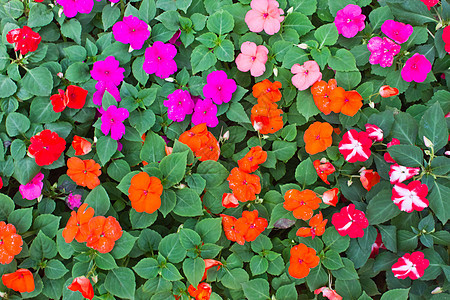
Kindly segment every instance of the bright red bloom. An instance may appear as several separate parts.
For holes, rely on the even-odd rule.
[[[88,208],[88,203],[84,203],[79,207],[77,212],[73,211],[71,212],[71,216],[67,223],[67,224],[62,233],[62,235],[66,243],[71,243],[75,237],[77,242],[81,243],[86,241],[89,235],[89,228],[88,224],[91,219],[94,215],[94,209],[91,207]]]
[[[3,186],[3,181],[1,177],[0,178],[0,190]]]
[[[377,126],[372,124],[365,124],[366,132],[367,133],[369,138],[374,141],[381,142],[383,139],[383,130]]]
[[[308,189],[301,191],[295,189],[291,189],[286,192],[284,196],[284,202],[283,207],[289,211],[293,211],[294,218],[305,220],[309,220],[313,215],[313,210],[319,208],[321,201],[313,191]]]
[[[325,227],[327,223],[327,219],[323,220],[323,216],[321,212],[318,212],[320,213],[312,217],[309,221],[309,226],[311,227],[300,227],[296,233],[297,236],[303,237],[307,237],[311,236],[313,240],[315,236],[322,236],[325,231]]]
[[[0,225],[0,264],[4,264],[3,265],[11,263],[14,258],[14,256],[19,254],[22,250],[23,241],[21,236],[16,233],[16,227],[12,224],[7,224],[1,220]]]
[[[73,282],[68,286],[68,289],[72,291],[77,291],[81,292],[82,296],[85,298],[92,300],[94,296],[94,292],[93,287],[89,279],[84,276],[80,276],[82,277],[78,277],[74,278]]]
[[[5,286],[15,291],[21,292],[21,293],[34,291],[35,287],[35,283],[34,281],[33,274],[27,269],[18,269],[16,272],[2,275],[2,281]]]
[[[332,138],[333,128],[329,123],[325,122],[321,123],[322,122],[315,122],[311,124],[305,132],[303,137],[305,144],[305,149],[308,154],[313,155],[326,150],[327,148],[331,146],[332,142]]]
[[[392,271],[395,277],[401,279],[405,279],[408,277],[414,280],[419,278],[423,276],[425,271],[429,265],[429,260],[424,258],[423,252],[417,251],[410,254],[406,253],[400,258],[398,260],[392,267]]]
[[[235,224],[235,229],[238,235],[242,235],[246,242],[254,241],[268,226],[268,221],[264,218],[258,217],[258,210],[252,211],[243,211],[242,217],[237,220]]]
[[[344,134],[343,138],[339,144],[339,149],[340,153],[344,156],[345,160],[351,163],[359,161],[363,162],[369,159],[371,152],[370,148],[372,145],[372,140],[368,136],[367,132],[359,132],[353,129],[348,131]]]
[[[315,169],[320,179],[327,184],[330,184],[328,180],[327,179],[328,175],[329,175],[335,172],[335,168],[330,162],[322,163],[321,164],[320,160],[315,160],[313,163]]]
[[[330,300],[341,300],[343,299],[336,291],[331,289],[327,287],[322,287],[320,288],[315,290],[314,293],[316,295],[323,293],[323,296],[329,299]]]
[[[244,172],[249,173],[255,172],[258,169],[259,165],[265,162],[267,158],[267,154],[264,150],[263,151],[261,146],[256,146],[251,148],[249,152],[241,159],[238,162],[239,169]]]
[[[204,259],[205,265],[205,271],[203,276],[201,280],[199,281],[202,281],[206,279],[207,275],[207,271],[213,267],[216,266],[218,266],[217,270],[221,269],[220,268],[223,264],[219,261],[212,259]]]
[[[380,96],[384,98],[385,98],[397,95],[399,94],[399,90],[396,88],[391,87],[388,85],[384,85],[380,87],[379,92]]]
[[[381,234],[380,234],[377,229],[377,236],[375,242],[372,244],[370,258],[374,258],[378,255],[379,251],[379,249],[386,249],[386,248],[383,243]]]
[[[370,191],[372,187],[380,182],[380,175],[372,170],[368,170],[364,169],[364,170],[360,172],[360,180],[362,184],[363,187],[368,191]]]
[[[350,238],[363,237],[364,235],[364,229],[368,227],[369,223],[363,212],[356,209],[354,204],[350,204],[349,206],[343,207],[339,213],[335,213],[332,217],[332,223],[335,227],[338,232],[341,236],[349,235]]]
[[[336,206],[336,205],[338,201],[338,195],[339,191],[338,188],[334,188],[332,189],[327,191],[323,193],[322,199],[323,203],[327,204],[328,205]]]
[[[282,85],[279,81],[271,82],[267,79],[253,85],[252,92],[253,90],[253,96],[258,99],[258,103],[260,101],[277,102],[282,99],[281,98],[282,96],[280,91],[279,90],[282,86]]]
[[[30,140],[31,144],[28,149],[30,156],[35,158],[36,164],[40,166],[49,165],[51,164],[59,158],[65,149],[66,142],[63,138],[59,137],[57,133],[49,130],[44,130],[39,133],[33,136]]]
[[[445,51],[450,54],[450,26],[446,26],[443,30],[442,38],[445,44]]]
[[[316,251],[312,248],[307,247],[305,244],[300,244],[291,248],[290,253],[290,265],[288,271],[290,276],[300,279],[309,275],[310,269],[315,267],[319,264],[320,260],[318,256],[316,255]]]
[[[234,208],[238,206],[239,204],[238,200],[234,195],[233,193],[224,193],[222,197],[222,203],[223,207],[228,208]]]
[[[84,155],[88,154],[92,149],[92,147],[91,143],[82,137],[75,135],[72,142],[72,147],[73,147],[75,151],[75,155],[81,156]]]
[[[395,161],[387,151],[384,155],[384,160],[389,163],[396,163]],[[392,141],[387,144],[387,148],[394,145],[399,145],[400,143],[399,139],[393,138]]]
[[[238,168],[234,167],[230,173],[227,179],[229,183],[229,186],[232,190],[234,195],[239,201],[244,202],[254,200],[256,199],[256,194],[259,194],[261,192],[261,188],[260,179],[258,175],[250,174],[244,172]]]
[[[69,85],[65,92],[60,89],[58,90],[59,94],[55,94],[50,97],[53,107],[54,112],[61,112],[67,107],[75,109],[80,109],[84,106],[88,92],[88,91],[80,87],[73,85]]]
[[[439,0],[419,0],[422,2],[427,6],[428,10],[429,10],[439,2]]]
[[[395,184],[392,191],[392,195],[391,199],[398,207],[402,211],[408,212],[409,213],[415,210],[417,211],[421,211],[429,205],[429,201],[425,198],[428,193],[428,188],[426,184],[422,184],[417,180],[411,182],[407,185],[400,183]]]
[[[212,288],[211,287],[208,283],[204,282],[202,283],[201,283],[197,286],[197,290],[194,286],[190,285],[188,289],[189,294],[190,296],[195,298],[195,300],[209,300],[212,292]]]
[[[15,43],[14,51],[19,51],[23,55],[27,54],[28,52],[32,52],[37,50],[38,46],[41,41],[41,37],[38,32],[34,32],[29,26],[24,26],[23,28],[19,28],[15,29],[9,31],[6,36],[7,42],[12,44]]]
[[[226,238],[231,241],[236,241],[239,245],[244,245],[245,241],[244,237],[239,233],[236,232],[235,224],[237,220],[235,217],[221,214],[222,220],[222,224]]]
[[[118,221],[114,217],[110,216],[106,218],[102,216],[98,216],[91,219],[88,224],[89,228],[89,236],[87,239],[86,247],[87,246],[99,251],[101,253],[107,253],[111,251],[114,247],[115,243],[122,235],[122,229]]]

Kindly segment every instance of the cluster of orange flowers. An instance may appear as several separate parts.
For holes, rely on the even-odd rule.
[[[130,186],[128,190],[128,196],[131,202],[132,207],[138,212],[145,212],[150,214],[154,212],[161,207],[161,196],[163,191],[163,187],[159,178],[155,177],[151,177],[145,172],[140,172],[132,177]]]
[[[190,130],[188,130],[181,134],[179,138],[179,141],[187,145],[193,152],[195,156],[199,158],[200,161],[212,160],[217,161],[220,155],[220,149],[219,144],[217,140],[212,133],[207,130],[206,123],[202,123],[195,126]]]
[[[99,216],[94,217],[94,209],[91,207],[87,208],[88,204],[84,203],[79,208],[77,212],[72,211],[71,216],[67,224],[62,233],[62,235],[66,243],[71,243],[74,239],[80,243],[86,242],[86,246],[97,250],[101,253],[109,253],[114,247],[115,243],[122,235],[122,229],[118,221],[114,217],[110,216],[109,217]]]
[[[258,103],[254,105],[251,111],[251,122],[254,128],[262,134],[275,133],[283,127],[283,123],[282,116],[283,112],[280,108],[279,110],[276,102],[280,101],[282,96],[279,90],[282,86],[280,82],[276,81],[273,83],[266,79],[258,83],[253,86],[253,96],[257,99]]]
[[[242,217],[238,219],[232,216],[221,214],[223,227],[226,237],[231,241],[236,241],[238,244],[243,245],[247,242],[253,241],[266,229],[268,225],[268,221],[264,218],[258,217],[258,210],[252,211],[242,211]]]

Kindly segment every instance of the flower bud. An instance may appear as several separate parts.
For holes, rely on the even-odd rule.
[[[227,141],[228,140],[230,136],[230,132],[228,131],[226,131],[223,136],[223,140]]]
[[[59,78],[63,78],[64,76],[62,72],[58,72],[57,75]]]
[[[273,69],[273,73],[276,78],[278,75],[278,70],[275,66]]]
[[[95,275],[91,276],[92,281],[95,283],[99,282],[98,281],[98,275],[93,276]]]
[[[434,295],[435,294],[439,294],[443,292],[443,289],[441,287],[437,287],[430,293]]]
[[[163,79],[168,82],[173,82],[176,80],[174,78],[170,77]]]
[[[450,151],[446,151],[445,150],[444,155],[449,156],[450,156]]]
[[[262,123],[256,122],[255,123],[254,121],[253,126],[256,131],[259,131],[263,128]]]
[[[308,49],[308,45],[304,43],[300,43],[302,44],[298,44],[297,47],[299,47],[299,48],[304,50]]]
[[[287,11],[286,14],[288,15],[292,13],[294,9],[294,7],[290,7]]]
[[[353,183],[351,179],[347,181],[347,185],[350,187],[352,184]]]
[[[369,102],[369,106],[373,109],[375,107],[375,103],[371,101]]]
[[[64,8],[60,8],[58,11],[58,15],[61,19],[64,10],[62,9]]]
[[[423,136],[424,143],[426,147],[431,148],[435,145],[430,141],[432,140],[430,140],[425,136]]]
[[[134,50],[130,44],[128,51],[130,53]]]

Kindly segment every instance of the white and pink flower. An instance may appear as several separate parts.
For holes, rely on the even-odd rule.
[[[374,141],[381,142],[383,139],[383,130],[377,126],[372,124],[367,124],[365,125],[366,131],[370,139]]]
[[[363,162],[369,159],[371,152],[370,148],[372,144],[372,140],[371,140],[366,132],[359,132],[353,129],[345,133],[342,140],[339,144],[339,149],[340,153],[344,156],[345,160],[351,163],[359,161]]]
[[[414,168],[402,166],[395,164],[390,166],[389,177],[390,175],[390,183],[393,184],[401,183],[402,182],[412,178],[414,176],[419,174],[420,170],[420,168]]]
[[[413,181],[406,185],[402,183],[395,184],[393,189],[391,198],[394,203],[398,206],[401,211],[404,211],[409,213],[413,211],[421,211],[429,205],[429,201],[425,198],[428,193],[428,189],[427,185],[423,184],[419,181]]]
[[[411,253],[411,254],[407,253],[400,258],[398,260],[392,267],[392,271],[395,277],[401,279],[405,279],[408,277],[414,280],[419,278],[423,276],[426,268],[429,266],[429,260],[425,259],[423,252],[418,251]]]

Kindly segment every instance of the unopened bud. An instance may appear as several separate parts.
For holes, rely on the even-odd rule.
[[[254,122],[253,125],[254,129],[257,131],[259,131],[263,128],[262,123],[258,122]]]
[[[426,147],[431,148],[435,145],[430,141],[432,140],[430,140],[425,136],[423,136],[424,143]]]
[[[362,172],[367,169],[364,167],[363,167],[357,172],[360,173]]]
[[[429,156],[431,155],[431,151],[429,150],[425,150],[424,153]]]
[[[437,287],[430,293],[434,295],[435,294],[439,294],[443,292],[443,289],[441,287]]]
[[[262,137],[264,140],[269,138],[269,136],[267,135],[262,135]]]
[[[446,151],[443,153],[447,156],[450,156],[450,151]]]
[[[128,51],[130,53],[134,50],[130,44]]]
[[[42,193],[37,199],[37,202],[40,203],[43,197]]]
[[[178,228],[177,230],[177,234],[179,232],[183,229],[184,225],[185,224],[181,224]]]
[[[228,131],[226,131],[223,136],[223,140],[225,140],[225,141],[229,139],[230,135],[230,132]]]
[[[304,43],[300,43],[302,44],[298,44],[297,47],[301,49],[305,49],[304,50],[308,49],[308,45]]]
[[[94,144],[98,143],[97,142],[97,138],[95,135],[93,139]]]
[[[91,277],[92,281],[95,283],[99,282],[98,281],[98,275],[94,275],[92,276]]]
[[[183,189],[187,187],[185,184],[180,184],[176,187],[179,189]]]
[[[291,14],[294,10],[294,7],[290,7],[287,11],[287,15]]]
[[[169,82],[173,82],[176,80],[174,78],[170,77],[166,78],[165,77],[165,81]]]
[[[111,2],[111,7],[113,7],[115,3]]]
[[[320,161],[320,163],[322,163],[323,164],[328,162],[327,158],[323,157]]]
[[[7,294],[6,292],[0,292],[0,298],[5,298]]]
[[[57,75],[59,78],[63,78],[64,76],[62,72],[58,72]]]
[[[60,8],[58,12],[58,15],[61,19],[63,12],[63,8]]]
[[[278,71],[277,67],[274,67],[273,69],[273,73],[276,78],[278,75]]]
[[[443,26],[443,22],[441,20],[436,26],[435,30],[437,31],[438,30]]]
[[[369,102],[369,106],[373,109],[375,107],[375,103],[371,101]]]
[[[351,179],[347,181],[347,185],[350,187],[352,184],[353,183]]]

